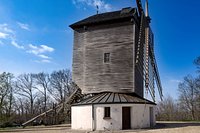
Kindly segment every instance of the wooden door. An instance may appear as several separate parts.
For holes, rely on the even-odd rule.
[[[153,114],[153,107],[150,107],[149,109],[150,121],[150,127],[153,127],[154,126],[154,122],[153,117],[154,119]]]
[[[131,116],[130,107],[122,107],[122,129],[131,129]]]

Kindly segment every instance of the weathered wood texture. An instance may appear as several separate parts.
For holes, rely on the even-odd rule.
[[[138,30],[138,26],[134,26],[134,24],[130,22],[126,23],[109,24],[106,25],[87,27],[87,30],[81,29],[74,31],[74,37],[73,60],[73,79],[76,83],[82,90],[83,93],[88,93],[111,92],[118,92],[127,93],[134,92],[139,94],[137,95],[143,96],[143,80],[141,80],[142,76],[138,72],[134,73],[135,71],[135,43],[137,36],[139,35],[135,36],[135,29]],[[103,57],[104,53],[110,53],[110,63],[103,63]],[[140,85],[136,85],[137,88],[135,88],[135,82]]]

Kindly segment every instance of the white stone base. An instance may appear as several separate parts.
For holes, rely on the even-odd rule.
[[[149,104],[97,104],[93,105],[89,104],[90,105],[82,105],[72,106],[72,129],[81,130],[122,130],[122,107],[130,107],[131,121],[131,129],[137,129],[150,127],[150,125],[153,126],[156,124],[155,119],[155,105]],[[110,115],[111,115],[110,119],[104,119],[104,107],[110,107]],[[152,117],[151,125],[150,122],[150,107],[154,108],[153,109],[151,119]]]

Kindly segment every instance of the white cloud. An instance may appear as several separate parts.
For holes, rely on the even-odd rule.
[[[29,45],[29,50],[26,51],[29,53],[31,53],[37,55],[44,53],[51,52],[55,51],[54,50],[54,48],[44,45],[37,46],[30,44]]]
[[[8,38],[9,34],[3,33],[5,32],[0,32],[0,39],[4,39]]]
[[[8,34],[14,34],[14,31],[10,28],[9,28],[8,24],[4,23],[5,24],[0,24],[0,31]]]
[[[0,40],[2,44],[4,42],[4,43],[13,45],[14,46],[19,49],[24,49],[24,47],[16,43],[18,42],[14,41],[16,40],[15,37],[15,31],[14,31],[10,28],[8,24],[4,23],[5,24],[0,24],[0,39],[4,39],[3,41],[1,40]]]
[[[104,7],[107,11],[111,11],[112,8],[110,4],[105,4]]]
[[[42,47],[44,52],[53,52],[54,50],[54,48],[49,47],[45,45],[41,45],[41,47]]]
[[[29,44],[29,47],[27,51],[25,52],[27,52],[41,58],[41,60],[38,60],[34,62],[41,63],[51,63],[51,60],[49,59],[53,59],[52,58],[44,54],[50,53],[54,51],[54,48],[44,45],[37,46],[32,44]]]
[[[10,28],[8,24],[4,23],[5,24],[0,24],[0,39],[2,39],[6,40],[6,42],[5,40],[6,44],[10,44],[15,47],[19,49],[24,49],[24,46],[18,44],[16,40],[17,40],[15,35],[15,31]],[[4,41],[3,42],[0,40],[2,44]]]
[[[50,59],[50,57],[42,54],[38,55],[38,56],[44,59]]]
[[[47,54],[50,53],[54,51],[54,48],[50,47],[46,45],[37,45],[29,44],[28,47],[23,46],[25,45],[20,45],[16,35],[16,31],[12,30],[8,24],[5,23],[1,24],[0,25],[0,45],[6,44],[14,46],[15,48],[23,50],[23,51],[34,55],[38,57],[39,59],[40,60],[34,62],[43,63],[51,63],[51,59],[53,59],[45,54]],[[23,23],[17,22],[17,25],[21,27],[19,28],[26,30],[30,30],[28,25]]]
[[[19,49],[24,49],[24,46],[18,44],[16,41],[12,40],[11,42],[11,46],[12,45]]]
[[[78,7],[83,6],[83,9],[85,9],[84,5],[85,6],[89,6],[92,7],[96,9],[97,5],[98,7],[100,12],[101,11],[107,11],[105,12],[110,11],[111,11],[112,7],[111,5],[107,3],[103,0],[73,0],[73,4],[77,6]]]
[[[37,49],[37,46],[35,46],[31,44],[29,44],[29,47],[33,49]]]
[[[7,27],[5,27],[3,28],[5,32],[14,34],[14,31]]]
[[[5,22],[4,24],[0,24],[0,39],[5,39],[9,38],[10,34],[9,36],[9,33],[14,32],[10,29],[9,29],[7,24]]]
[[[94,6],[98,6],[100,10],[110,11],[111,9],[111,5],[104,2],[105,1],[99,0],[94,0],[93,5]]]
[[[17,21],[18,26],[22,29],[26,30],[30,30],[29,25],[24,23],[18,22]]]

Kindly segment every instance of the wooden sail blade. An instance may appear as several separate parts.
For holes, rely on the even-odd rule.
[[[139,34],[137,46],[136,57],[136,66],[138,63],[140,59],[141,61],[141,57],[140,56],[143,50],[144,37],[145,27],[145,21],[144,23],[145,19],[144,14],[142,14],[140,22]],[[143,62],[142,60],[141,62]]]
[[[160,78],[158,69],[157,64],[155,57],[154,50],[153,45],[154,47],[153,42],[153,35],[151,32],[150,39],[149,41],[152,42],[152,45],[149,45],[149,55],[151,59],[152,63],[152,67],[154,75],[154,76],[158,90],[161,101],[163,97],[163,94],[162,89],[163,91]]]
[[[149,15],[148,2],[148,0],[146,0],[145,5],[145,16],[148,17]]]
[[[163,98],[163,94],[162,89],[163,91],[160,78],[157,65],[155,58],[154,61],[154,66],[155,78],[157,86],[159,93],[161,101]]]

